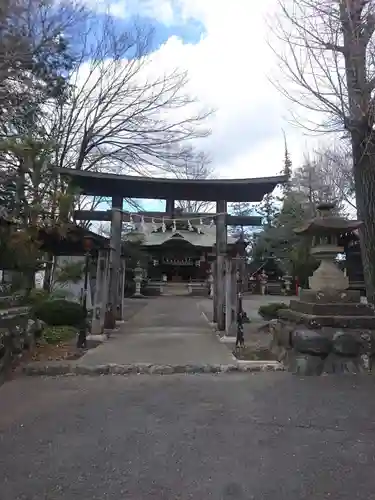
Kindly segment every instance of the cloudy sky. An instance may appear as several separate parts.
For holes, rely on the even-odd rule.
[[[110,11],[120,23],[127,23],[135,16],[155,26],[155,40],[153,57],[158,61],[158,67],[167,69],[176,67],[188,70],[190,78],[189,91],[198,97],[203,105],[217,110],[208,122],[213,134],[204,140],[203,147],[212,157],[217,173],[221,177],[253,177],[278,174],[282,167],[284,148],[283,129],[286,133],[289,148],[295,167],[300,162],[307,147],[311,147],[312,139],[288,123],[289,111],[291,104],[284,100],[270,82],[269,77],[277,72],[277,62],[267,43],[270,35],[268,25],[276,8],[276,0],[232,0],[228,1],[210,0],[114,0],[110,5]],[[87,0],[99,10],[105,6],[95,0]]]

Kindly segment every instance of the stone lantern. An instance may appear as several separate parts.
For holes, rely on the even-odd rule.
[[[140,261],[138,261],[136,266],[134,270],[135,294],[134,292],[133,297],[144,297],[141,293],[141,286],[143,275],[143,270],[140,264]]]
[[[294,231],[298,234],[303,235],[311,235],[313,238],[313,245],[311,253],[316,259],[320,261],[320,265],[309,279],[309,286],[312,291],[323,291],[327,290],[336,291],[348,289],[349,285],[348,277],[340,270],[335,261],[338,254],[344,252],[344,248],[339,245],[340,238],[343,233],[355,230],[361,225],[361,221],[351,221],[332,214],[335,205],[332,203],[322,203],[317,206],[318,216],[308,221],[304,226]]]
[[[304,375],[318,375],[330,373],[361,373],[371,365],[370,359],[374,358],[375,332],[375,314],[371,305],[361,303],[359,290],[350,290],[348,279],[335,263],[336,256],[344,250],[340,244],[342,234],[355,230],[361,226],[362,222],[346,220],[333,214],[334,205],[326,203],[317,206],[318,215],[303,225],[296,233],[313,236],[313,246],[311,252],[321,263],[309,280],[310,290],[302,289],[298,299],[291,299],[288,308],[278,310],[278,319],[271,326],[272,340],[271,349],[290,371]]]
[[[292,280],[293,280],[292,276],[288,275],[284,275],[283,278],[285,289],[285,295],[290,295],[291,289]]]

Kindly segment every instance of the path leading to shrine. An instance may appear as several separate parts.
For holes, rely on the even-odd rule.
[[[145,299],[146,305],[134,316],[127,322],[121,325],[119,331],[113,334],[110,339],[100,346],[90,351],[77,362],[83,366],[94,366],[111,364],[126,365],[141,363],[146,363],[154,365],[198,365],[209,364],[226,365],[233,364],[233,358],[227,347],[220,343],[218,339],[199,310],[196,299],[187,297],[162,297],[158,298]]]

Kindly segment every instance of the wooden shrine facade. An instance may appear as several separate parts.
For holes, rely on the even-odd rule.
[[[141,223],[136,226],[135,230],[125,235],[124,240],[132,239],[134,233],[139,235],[141,247],[145,254],[149,256],[149,262],[147,274],[151,281],[164,281],[164,277],[169,282],[201,282],[205,282],[209,278],[216,255],[215,249],[216,241],[216,228],[211,217],[202,217],[198,219],[182,219],[180,211],[172,222],[157,223],[154,218],[150,219],[154,222],[146,222],[143,218]],[[238,238],[228,234],[227,239],[227,247],[229,251],[237,242]],[[253,221],[260,225],[259,220]]]
[[[117,309],[118,301],[118,284],[121,255],[121,241],[122,225],[124,221],[131,222],[133,215],[123,213],[123,198],[162,199],[166,201],[166,212],[138,213],[141,225],[145,218],[151,219],[151,224],[157,220],[162,226],[168,223],[175,224],[177,218],[186,219],[187,223],[200,218],[200,215],[207,218],[208,214],[184,214],[177,216],[174,200],[207,201],[216,203],[216,213],[208,215],[214,221],[215,241],[214,249],[215,254],[214,317],[218,325],[219,330],[225,330],[225,261],[228,243],[227,230],[227,225],[261,225],[261,218],[251,217],[234,217],[227,214],[227,202],[260,202],[266,194],[272,192],[277,185],[287,181],[287,176],[243,179],[212,179],[206,180],[184,179],[154,178],[131,176],[125,176],[103,173],[66,169],[58,169],[61,176],[67,180],[71,186],[79,189],[81,195],[106,197],[112,199],[112,208],[110,212],[75,213],[75,217],[79,220],[111,220],[110,266],[109,277],[108,309],[113,318]]]

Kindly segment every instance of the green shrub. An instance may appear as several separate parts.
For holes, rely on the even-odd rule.
[[[63,325],[65,326],[47,326],[43,331],[42,337],[45,342],[49,344],[57,344],[67,342],[73,339],[77,334],[77,328],[70,326]]]
[[[33,310],[35,317],[43,321],[48,325],[53,326],[62,326],[66,325],[71,326],[81,326],[86,320],[81,304],[62,299],[58,299],[56,300],[48,300],[37,305]]]
[[[288,309],[289,307],[287,304],[283,303],[268,303],[270,304],[260,306],[258,310],[259,315],[267,319],[274,319],[278,317],[278,311],[282,309]]]
[[[33,288],[30,292],[27,298],[27,303],[32,306],[40,304],[49,298],[49,292],[43,289],[39,289]]]
[[[59,289],[55,289],[57,290],[52,291],[49,297],[50,300],[54,300],[61,299],[70,300],[75,297],[74,296],[74,295],[71,291],[67,290]]]

